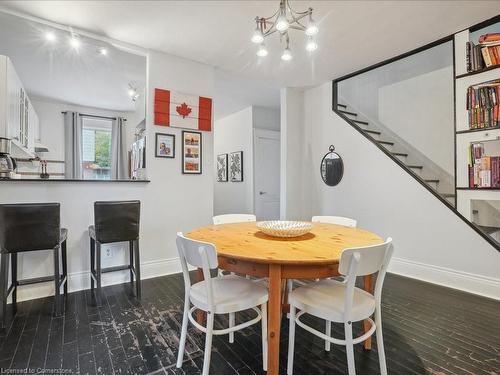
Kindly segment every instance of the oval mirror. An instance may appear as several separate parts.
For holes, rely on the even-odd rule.
[[[344,167],[342,158],[338,153],[334,152],[335,148],[332,144],[329,148],[329,152],[323,157],[321,164],[321,176],[324,182],[329,186],[336,186],[341,180],[343,176]]]

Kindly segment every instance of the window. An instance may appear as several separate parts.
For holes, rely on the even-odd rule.
[[[83,179],[106,180],[111,179],[111,137],[112,121],[108,119],[84,117],[82,120],[82,161]]]

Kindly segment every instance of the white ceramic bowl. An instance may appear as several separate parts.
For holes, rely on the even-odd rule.
[[[307,222],[293,221],[263,221],[257,223],[257,227],[264,233],[270,236],[277,237],[287,238],[294,237],[298,237],[303,235],[309,232],[312,228],[312,224]]]

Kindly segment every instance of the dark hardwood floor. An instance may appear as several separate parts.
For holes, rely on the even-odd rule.
[[[105,288],[106,302],[100,309],[93,306],[89,291],[73,293],[68,298],[65,317],[52,318],[52,297],[19,303],[17,316],[9,320],[8,330],[0,335],[0,373],[8,373],[8,369],[27,369],[25,373],[41,373],[45,369],[60,369],[61,374],[148,374],[199,374],[202,367],[204,336],[190,326],[183,369],[175,369],[183,299],[183,283],[180,274],[143,281],[143,298],[141,304],[134,300],[129,283]],[[450,375],[500,375],[500,302],[393,275],[388,275],[383,294],[383,316],[388,372],[394,375],[419,374]],[[212,355],[211,374],[262,374],[260,323],[235,334],[235,344],[229,344],[226,336],[215,336]],[[347,374],[345,350],[333,344],[331,352],[325,352],[323,342],[297,326],[295,374]],[[379,374],[376,345],[370,353],[357,344],[355,354],[357,371],[359,375]],[[288,332],[287,320],[282,320],[281,373],[285,375]],[[226,316],[220,316],[217,320],[219,326],[228,324]],[[323,330],[323,321],[310,319],[311,323]],[[335,326],[335,335],[343,337],[342,326]]]

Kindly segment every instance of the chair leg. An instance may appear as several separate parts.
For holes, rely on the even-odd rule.
[[[6,326],[7,297],[8,281],[8,269],[9,255],[6,253],[2,253],[0,258],[1,262],[0,267],[0,297],[1,301],[0,312],[0,331],[5,330]]]
[[[64,286],[64,294],[67,298],[68,292],[68,281],[67,262],[67,252],[66,239],[62,244],[62,260],[63,278],[65,279]]]
[[[291,305],[290,306],[289,331],[289,341],[288,354],[287,373],[288,375],[292,375],[293,373],[294,350],[295,332],[295,326],[296,310],[295,306]]]
[[[185,298],[183,317],[182,323],[181,334],[179,345],[179,349],[176,366],[177,368],[181,368],[182,366],[184,354],[185,345],[189,320],[188,318],[189,310],[189,297],[187,294]]]
[[[101,291],[102,286],[101,279],[101,244],[100,242],[96,242],[96,255],[95,253],[96,260],[95,258],[96,264],[96,291],[95,295],[96,299],[96,304],[99,308],[102,304],[101,297]]]
[[[93,294],[94,290],[94,286],[95,268],[95,241],[91,236],[90,238],[90,262],[91,280],[90,278],[91,286],[91,291]]]
[[[140,260],[139,240],[135,240],[135,246],[134,252],[135,262],[134,266],[135,270],[136,282],[136,297],[139,301],[141,298],[141,281]]]
[[[235,313],[233,312],[234,313],[229,313],[229,328],[230,328],[234,327],[235,323]],[[229,333],[229,343],[234,343],[234,331]]]
[[[331,337],[331,321],[328,321],[327,319],[325,326],[325,335]],[[330,351],[331,342],[329,341],[325,341],[325,349],[326,351]]]
[[[211,352],[213,332],[214,318],[215,313],[211,312],[207,312],[207,320],[206,331],[205,348],[202,375],[209,375],[210,365]]]
[[[261,305],[261,310],[262,318],[261,322],[262,326],[262,341],[263,361],[263,370],[267,372],[267,355],[268,351],[267,338],[267,303],[265,303]]]
[[[61,315],[60,310],[61,312],[60,305],[60,265],[59,252],[60,248],[61,247],[57,246],[53,249],[54,267],[54,284],[55,288],[54,303],[54,314],[56,317]]]
[[[11,282],[13,286],[12,297],[12,306],[14,315],[17,311],[17,286],[18,274],[17,259],[18,261],[17,253],[12,253],[10,254],[11,260]]]
[[[378,306],[375,313],[376,335],[377,348],[379,357],[379,362],[381,375],[387,375],[387,371],[385,355],[383,339],[382,326],[382,322],[381,315],[380,306]]]
[[[130,281],[131,285],[133,284],[134,280],[134,274],[132,268],[134,265],[134,241],[129,241],[129,256],[130,274]]]
[[[347,357],[348,369],[348,374],[351,375],[355,375],[355,369],[354,352],[353,341],[352,324],[349,322],[345,322],[347,323],[344,323],[345,334],[346,348]]]

